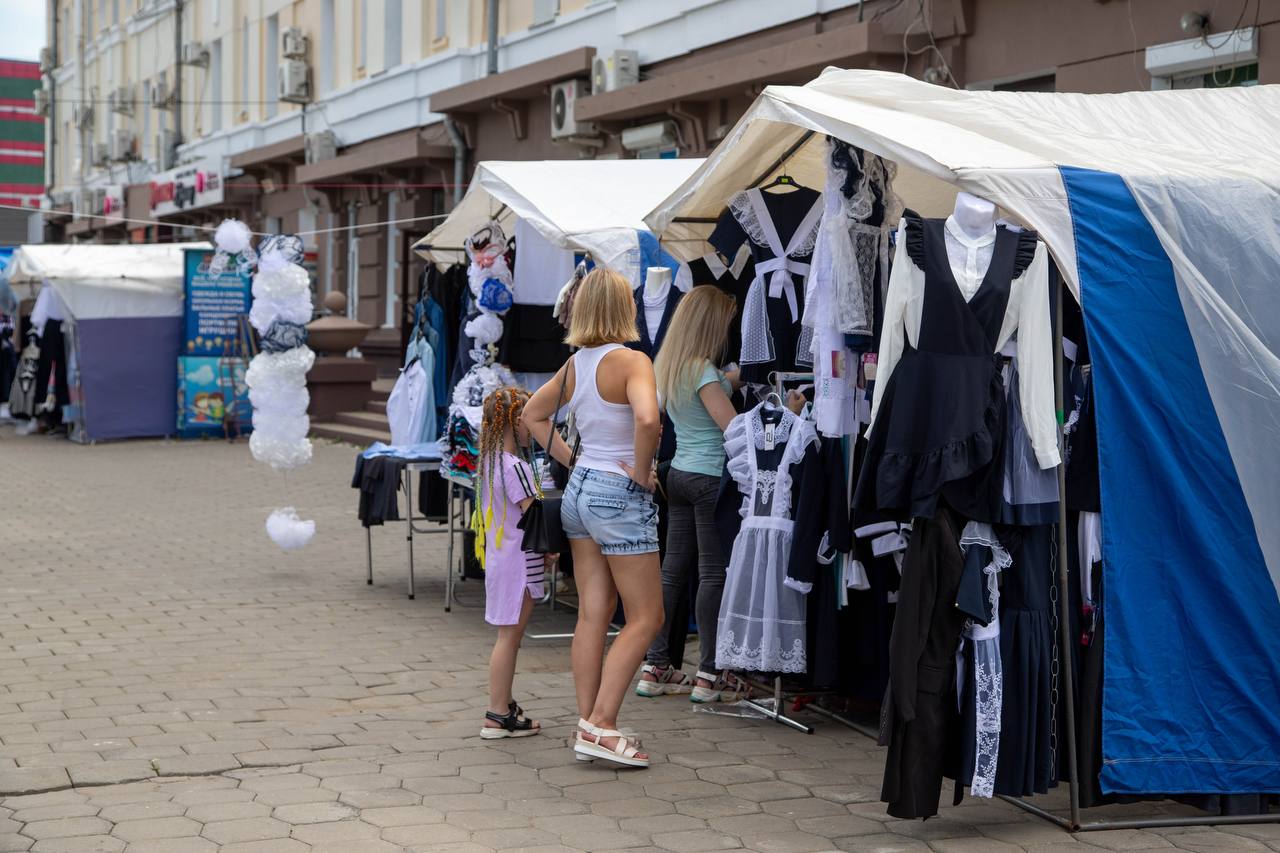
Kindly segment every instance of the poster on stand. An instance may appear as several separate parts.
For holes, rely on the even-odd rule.
[[[218,275],[210,274],[208,267],[214,253],[204,250],[186,250],[184,258],[184,330],[178,366],[178,434],[188,437],[207,435],[236,435],[250,430],[251,417],[244,377],[248,362],[252,331],[246,320],[251,303],[251,277],[232,268]]]
[[[245,379],[248,363],[246,359],[229,357],[185,357],[178,358],[178,432],[183,437],[235,435],[248,431],[251,418],[247,384]]]

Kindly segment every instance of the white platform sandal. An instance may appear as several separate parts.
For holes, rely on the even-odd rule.
[[[592,761],[598,759],[629,767],[646,768],[650,766],[650,758],[640,758],[639,740],[631,738],[616,730],[598,728],[584,719],[580,719],[574,745],[575,758],[580,761]],[[613,749],[602,744],[603,739],[616,739]]]
[[[700,704],[720,702],[733,702],[750,696],[750,687],[738,677],[730,673],[713,674],[702,671],[698,671],[694,679],[710,682],[711,687],[705,687],[695,684],[690,697],[691,702]]]
[[[694,683],[685,672],[673,666],[661,667],[647,662],[641,669],[642,676],[636,685],[636,694],[643,697],[652,698],[664,695],[685,694],[690,693]],[[652,680],[648,680],[642,677],[646,674],[652,676]]]

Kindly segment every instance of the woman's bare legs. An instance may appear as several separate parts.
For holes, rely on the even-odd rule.
[[[659,555],[655,552],[640,555],[612,555],[607,558],[608,571],[612,578],[612,585],[621,596],[626,623],[612,645],[604,664],[593,706],[583,717],[598,728],[617,729],[617,716],[624,697],[645,654],[664,621]],[[614,746],[614,739],[606,738],[601,743],[607,747]],[[578,692],[580,707],[584,690],[579,686]],[[575,658],[575,678],[578,671]],[[575,551],[575,575],[577,556]]]
[[[580,718],[588,719],[592,713],[601,684],[605,642],[611,620],[616,609],[617,593],[608,563],[595,542],[589,539],[570,539],[574,578],[579,596],[578,617],[571,649],[571,662]]]

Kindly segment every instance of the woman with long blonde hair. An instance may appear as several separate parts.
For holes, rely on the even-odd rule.
[[[551,435],[549,451],[560,463],[573,468],[561,504],[561,522],[572,553],[580,605],[571,656],[580,717],[572,746],[579,760],[604,759],[623,766],[648,767],[649,759],[635,738],[618,732],[617,717],[628,686],[664,619],[658,553],[654,458],[661,429],[653,366],[646,355],[623,346],[638,339],[635,303],[629,280],[614,272],[599,267],[583,278],[573,299],[567,343],[579,349],[546,385],[539,389],[524,407],[523,421],[535,440],[545,445]],[[552,425],[560,402],[567,401],[581,438],[577,460]],[[605,639],[620,596],[627,621],[604,658]]]
[[[646,696],[691,692],[693,702],[710,702],[735,698],[744,688],[738,680],[715,669],[717,624],[727,565],[715,524],[714,511],[725,460],[722,434],[736,413],[730,399],[737,372],[727,375],[717,366],[723,357],[736,307],[735,299],[713,286],[697,286],[680,301],[655,364],[657,389],[676,431],[676,449],[667,478],[668,522],[666,548],[662,568],[663,603],[668,622],[687,590],[691,572],[697,568],[699,584],[694,610],[700,639],[700,666],[692,681],[681,669],[681,661],[669,660],[670,623],[663,626],[648,651],[636,693]]]

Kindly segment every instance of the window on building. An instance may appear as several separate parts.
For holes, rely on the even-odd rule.
[[[996,84],[991,88],[995,91],[1040,92],[1056,92],[1056,74],[1047,74],[1020,80]]]
[[[551,23],[559,13],[560,0],[534,0],[534,4],[533,25],[535,26]]]
[[[368,33],[368,0],[357,0],[358,11],[357,30],[357,42],[358,46],[357,55],[357,67],[362,69],[367,66]]]
[[[120,20],[120,0],[112,0],[112,19],[111,17],[112,24],[117,24]]]
[[[217,39],[213,43],[211,51],[210,72],[209,78],[211,82],[210,101],[211,112],[210,131],[216,132],[222,129],[222,116],[224,104],[222,102],[222,77],[223,73],[222,48],[222,39]]]
[[[385,4],[384,26],[385,32],[384,67],[389,69],[398,66],[401,62],[402,29],[403,25],[402,14],[402,0],[384,0]]]
[[[240,69],[239,102],[235,113],[250,113],[250,60],[249,37],[249,23],[248,18],[244,16],[240,30]]]
[[[320,89],[322,93],[332,90],[334,85],[335,19],[334,0],[322,0],[321,42],[320,57]]]
[[[448,0],[435,0],[435,15],[434,38],[437,41],[448,37]]]
[[[266,104],[265,112],[267,117],[274,117],[278,110],[278,75],[279,53],[279,26],[278,15],[273,14],[267,18],[266,47],[266,66],[265,70],[266,84],[265,100]]]
[[[1173,79],[1171,88],[1177,89],[1198,88],[1224,88],[1258,86],[1258,63],[1254,62],[1249,64],[1215,69],[1209,72]]]

